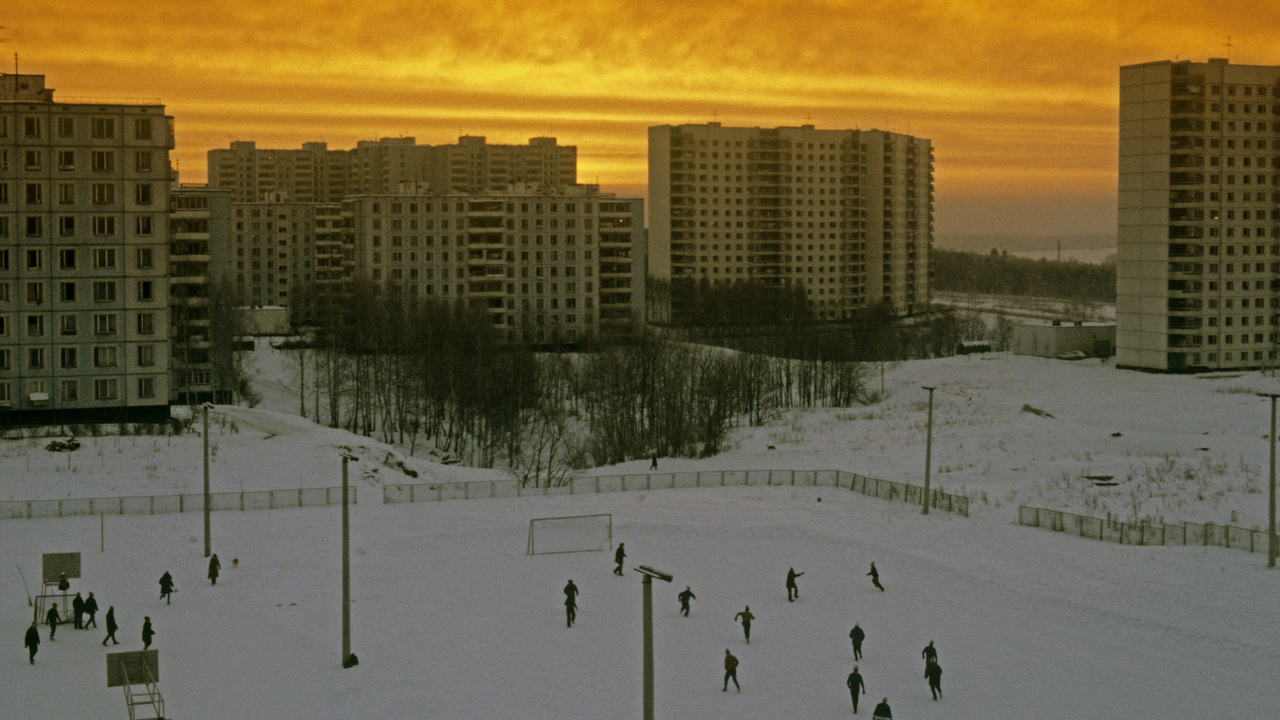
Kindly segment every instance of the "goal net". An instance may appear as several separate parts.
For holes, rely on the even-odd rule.
[[[531,555],[544,554],[609,550],[612,546],[612,525],[611,514],[595,514],[588,515],[530,519],[528,538],[527,553]]]

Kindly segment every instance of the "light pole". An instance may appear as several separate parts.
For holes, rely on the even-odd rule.
[[[1270,476],[1269,499],[1268,552],[1268,568],[1272,569],[1276,567],[1277,548],[1276,519],[1276,475],[1277,411],[1277,398],[1280,397],[1280,393],[1259,393],[1259,397],[1269,397],[1271,402],[1270,447]]]
[[[343,452],[342,457],[342,617],[342,668],[351,668],[350,658],[351,654],[350,627],[350,575],[349,542],[348,483],[348,462],[357,458]]]
[[[924,497],[923,501],[922,514],[928,515],[930,506],[930,481],[931,459],[932,413],[933,405],[933,394],[936,387],[923,386],[921,387],[929,392],[928,407],[927,434],[926,439],[926,462],[924,480]]]
[[[642,574],[643,598],[643,716],[644,720],[654,720],[654,694],[653,643],[652,620],[652,578],[657,578],[669,583],[673,580],[673,575],[659,571],[648,566],[639,566],[634,570]]]
[[[211,502],[209,460],[209,410],[212,406],[207,402],[201,404],[203,424],[203,496],[204,546],[204,557],[209,558],[211,554],[211,529],[210,508]]]

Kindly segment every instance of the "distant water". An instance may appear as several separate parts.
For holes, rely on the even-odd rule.
[[[1061,258],[1064,262],[1072,260],[1088,264],[1101,264],[1108,259],[1115,260],[1116,250],[1113,246],[1112,248],[1083,248],[1069,249],[1065,248],[1061,250]],[[1021,258],[1057,260],[1059,256],[1058,250],[1056,249],[1044,250],[1015,251],[1008,254]]]

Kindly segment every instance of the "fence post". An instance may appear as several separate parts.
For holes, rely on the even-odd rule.
[[[470,483],[464,483],[464,500],[468,500],[470,499],[469,495],[469,491]],[[572,491],[572,485],[571,488]]]

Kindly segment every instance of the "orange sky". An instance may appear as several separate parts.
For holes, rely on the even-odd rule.
[[[407,135],[429,144],[454,142],[462,134],[483,135],[495,143],[523,143],[533,136],[552,135],[579,149],[579,179],[624,194],[644,193],[648,125],[692,122],[760,126],[812,124],[825,128],[878,128],[930,138],[934,147],[937,233],[1115,233],[1117,76],[1120,64],[1225,56],[1240,64],[1280,64],[1280,3],[1232,0],[1152,2],[878,0],[516,1],[384,0],[369,2],[239,0],[139,3],[116,0],[47,0],[8,4],[0,14],[7,72],[17,50],[22,73],[45,74],[57,97],[159,98],[176,118],[178,162],[185,182],[204,181],[206,151],[239,139],[287,149],[315,139],[343,149],[362,139]]]

